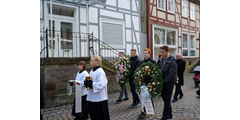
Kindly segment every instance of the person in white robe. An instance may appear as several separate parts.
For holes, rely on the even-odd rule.
[[[86,88],[89,88],[88,91],[87,99],[88,103],[88,107],[89,113],[91,120],[110,120],[108,105],[107,85],[107,83],[108,83],[106,75],[104,71],[100,66],[101,66],[101,58],[98,56],[94,56],[92,57],[91,58],[90,63],[93,68],[90,72],[90,77],[91,75],[92,80],[85,80],[85,82],[84,83]]]
[[[75,118],[74,120],[83,120],[88,119],[87,102],[86,100],[88,92],[86,88],[84,87],[84,83],[86,76],[89,76],[88,72],[85,70],[86,66],[86,62],[84,61],[80,61],[77,65],[79,71],[77,73],[75,80],[76,90],[78,90],[77,87],[77,86],[81,86],[80,87],[81,90],[79,91],[81,94],[81,103],[76,103],[77,101],[78,100],[74,99],[74,103],[72,111],[72,115],[76,117]],[[79,107],[75,105],[80,104],[82,105],[80,105],[81,107],[81,111],[83,112],[77,112],[75,107]],[[76,91],[76,93],[77,95],[78,91]]]

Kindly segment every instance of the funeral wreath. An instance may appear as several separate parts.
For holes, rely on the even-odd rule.
[[[126,55],[122,56],[124,57],[120,57],[114,65],[116,70],[117,70],[117,73],[119,73],[119,80],[118,82],[120,86],[126,85],[124,84],[128,81],[129,77],[131,62],[130,61],[130,56]]]
[[[136,70],[134,74],[134,84],[136,85],[136,89],[139,93],[141,85],[142,86],[146,86],[148,89],[149,93],[151,97],[154,97],[160,94],[162,90],[163,86],[162,72],[160,68],[156,65],[150,62],[146,62],[148,63],[142,63]]]

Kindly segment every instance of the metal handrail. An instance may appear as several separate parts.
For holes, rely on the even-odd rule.
[[[54,45],[53,49],[57,51],[55,55],[55,52],[53,56],[52,54],[51,57],[86,57],[82,54],[89,56],[91,54],[88,54],[91,52],[94,55],[99,55],[105,61],[106,61],[112,65],[113,65],[116,60],[118,56],[119,51],[106,43],[93,35],[93,33],[85,33],[75,32],[71,32],[71,34],[67,34],[66,38],[63,39],[61,35],[63,34],[59,34],[59,32],[63,32],[65,31],[58,30],[54,30],[55,33],[52,35],[54,35],[53,42],[54,40]],[[51,34],[49,34],[51,30],[48,30],[44,31],[40,31],[42,36],[41,37],[45,39],[41,41],[41,48],[40,55],[44,57],[49,57],[48,56],[48,50],[50,50],[52,49],[50,43],[48,46],[48,40],[52,40],[50,38]],[[65,48],[69,48],[71,52],[65,52],[66,49]],[[67,36],[71,36],[71,39],[69,40],[68,41]],[[65,47],[63,50],[59,47]],[[47,56],[45,56],[45,52],[47,52]],[[68,46],[68,44],[70,44],[70,48]],[[64,42],[62,44],[62,41],[66,41]],[[88,44],[88,40],[89,38],[89,42]],[[89,53],[88,52],[88,51],[91,51]],[[43,55],[44,52],[44,56]]]

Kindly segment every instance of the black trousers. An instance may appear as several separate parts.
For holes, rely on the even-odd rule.
[[[109,112],[108,107],[108,101],[106,100],[99,102],[92,102],[88,101],[88,107],[89,113],[91,120],[110,120]]]
[[[161,95],[164,102],[164,108],[162,118],[162,120],[167,120],[168,118],[172,118],[172,114],[171,101],[172,92],[174,87],[174,84],[166,84],[165,86],[165,83],[162,90],[162,94]]]
[[[74,102],[73,107],[72,110],[72,115],[75,116],[76,119],[79,120],[85,119],[88,118],[88,113],[87,104],[87,100],[86,102],[87,95],[83,96],[82,97],[82,112],[80,113],[75,113],[75,107],[76,103],[75,102],[76,102],[74,98]]]
[[[138,94],[137,94],[135,86],[133,82],[133,78],[130,78],[129,81],[130,88],[133,98],[133,103],[141,102],[140,101]]]
[[[179,94],[181,96],[183,96],[183,91],[182,93],[181,85],[179,84],[174,85],[176,86],[174,97],[174,99],[178,99]]]

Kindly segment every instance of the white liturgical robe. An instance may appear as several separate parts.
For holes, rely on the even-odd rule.
[[[76,76],[76,81],[79,82],[80,82],[81,90],[81,96],[87,95],[88,91],[87,90],[84,86],[84,83],[86,76],[89,76],[88,72],[85,70],[84,71],[80,73],[78,72]]]
[[[94,102],[98,102],[103,101],[108,99],[107,92],[107,81],[108,83],[106,75],[103,69],[101,68],[99,68],[95,71],[91,70],[90,75],[92,77],[93,85],[93,89],[90,89],[88,90],[87,101]]]

